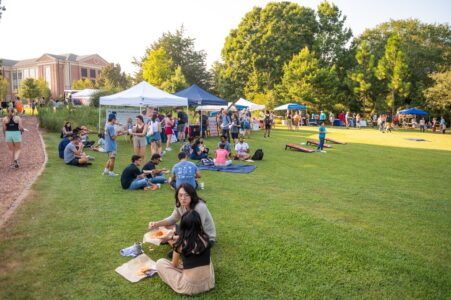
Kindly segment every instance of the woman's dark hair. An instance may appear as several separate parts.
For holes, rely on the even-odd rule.
[[[180,207],[181,205],[179,199],[178,201],[178,196],[179,190],[183,188],[188,195],[190,196],[191,200],[190,205],[190,209],[193,210],[198,203],[199,201],[203,201],[205,204],[205,201],[198,196],[196,191],[194,187],[191,184],[187,183],[183,183],[176,189],[175,196],[175,203],[176,207]]]
[[[137,115],[136,118],[140,119],[143,123],[144,121],[143,116],[141,115]]]
[[[220,149],[225,149],[225,144],[224,143],[220,143],[219,146]]]
[[[98,133],[98,138],[103,138],[104,140],[105,136],[104,133]]]
[[[179,238],[178,239],[173,246],[174,250],[179,253],[183,254],[185,256],[195,255],[199,255],[207,249],[208,245],[209,237],[205,233],[203,229],[201,219],[199,214],[194,210],[189,210],[181,217]]]
[[[71,129],[71,125],[69,126],[66,125],[71,124],[71,122],[70,121],[66,121],[64,125],[64,128],[65,126],[66,130]]]
[[[166,117],[170,117],[168,118],[172,117],[172,115],[170,112],[166,114]]]

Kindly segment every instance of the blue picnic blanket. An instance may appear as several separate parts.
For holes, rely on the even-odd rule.
[[[253,165],[237,164],[232,164],[228,166],[220,166],[222,167],[212,165],[210,166],[203,165],[201,164],[196,164],[200,171],[201,170],[219,171],[222,172],[243,173],[249,173],[255,170],[257,166]]]

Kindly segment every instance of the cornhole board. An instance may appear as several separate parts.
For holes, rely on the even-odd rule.
[[[315,152],[314,150],[302,147],[298,145],[294,144],[286,144],[285,150],[287,150],[287,148],[293,149],[303,152],[307,153],[311,153]]]
[[[308,145],[312,144],[315,145],[319,145],[319,142],[314,140],[307,140],[306,144]],[[332,146],[328,144],[324,144],[323,147],[326,148],[332,148]]]
[[[334,140],[329,138],[325,138],[326,141],[336,144],[341,144],[343,145],[347,143],[339,141],[338,140]]]

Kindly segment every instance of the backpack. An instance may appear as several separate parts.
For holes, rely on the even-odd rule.
[[[261,150],[263,149],[257,149],[251,159],[254,160],[262,160],[264,155],[263,151]]]
[[[201,164],[205,166],[212,166],[214,165],[214,161],[210,158],[205,158],[201,159]]]
[[[187,122],[188,124],[188,117],[187,113],[183,112],[182,113],[181,121],[186,124]]]

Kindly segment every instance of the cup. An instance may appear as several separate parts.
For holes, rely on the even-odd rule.
[[[204,188],[204,182],[201,182],[200,185],[200,189],[203,190]]]

